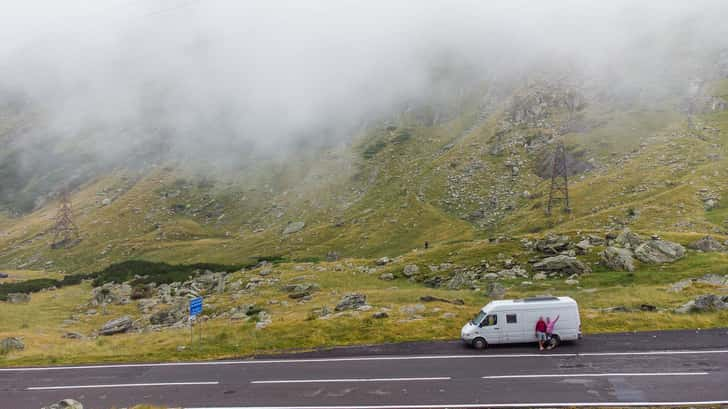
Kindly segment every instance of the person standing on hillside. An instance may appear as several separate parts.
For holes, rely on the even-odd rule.
[[[538,341],[540,351],[544,351],[544,342],[546,339],[546,335],[547,325],[542,316],[538,320],[535,327],[535,334]]]

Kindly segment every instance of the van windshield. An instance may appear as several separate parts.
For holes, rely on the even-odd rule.
[[[471,320],[471,324],[475,325],[479,325],[485,317],[486,315],[487,314],[482,311],[481,311]]]

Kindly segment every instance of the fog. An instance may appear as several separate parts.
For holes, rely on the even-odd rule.
[[[56,143],[77,144],[100,160],[116,163],[130,162],[139,151],[156,150],[165,156],[234,163],[258,154],[290,155],[301,143],[326,144],[347,142],[363,124],[388,119],[404,109],[437,102],[437,98],[467,90],[485,81],[506,82],[525,77],[541,70],[561,72],[577,82],[596,82],[611,90],[628,93],[638,89],[680,89],[692,77],[705,75],[712,57],[728,45],[727,1],[624,1],[590,2],[572,0],[534,1],[252,1],[208,0],[147,1],[119,0],[72,1],[32,0],[5,2],[0,18],[0,92],[3,99],[33,112],[31,124],[5,131],[23,135],[14,142],[23,152]]]

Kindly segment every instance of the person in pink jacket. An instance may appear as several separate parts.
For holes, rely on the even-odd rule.
[[[555,326],[557,321],[559,320],[560,315],[556,315],[558,316],[553,320],[551,320],[548,316],[546,319],[546,332],[547,340],[550,340]]]

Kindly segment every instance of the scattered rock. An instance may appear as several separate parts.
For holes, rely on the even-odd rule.
[[[565,280],[565,282],[567,285],[575,285],[579,284],[579,281],[575,279],[569,279]]]
[[[582,274],[591,272],[591,269],[584,263],[574,257],[563,255],[556,255],[558,256],[548,257],[533,265],[535,270],[557,272],[563,274]]]
[[[629,312],[629,310],[627,307],[623,306],[615,306],[613,307],[609,307],[601,309],[600,311],[605,312]]]
[[[347,310],[356,309],[366,304],[366,295],[359,293],[352,293],[344,296],[335,307],[335,311],[339,312]]]
[[[534,281],[538,281],[547,279],[547,275],[546,274],[542,272],[539,272],[533,275],[533,279]]]
[[[545,254],[558,254],[563,251],[568,249],[571,245],[569,236],[564,235],[560,236],[549,234],[545,238],[536,241],[535,245],[535,249]]]
[[[713,237],[709,235],[689,244],[688,248],[705,252],[717,252],[726,250],[725,246],[713,238]]]
[[[456,314],[451,312],[445,312],[447,313],[443,313],[442,318],[445,319],[454,319],[456,316]]]
[[[657,311],[657,307],[653,305],[647,304],[641,304],[640,306],[640,310],[642,311],[646,311],[651,312]]]
[[[426,307],[422,304],[414,304],[412,305],[408,305],[400,307],[400,312],[407,315],[411,316],[416,315],[423,313],[426,309]]]
[[[451,279],[447,281],[446,287],[451,290],[468,289],[474,288],[476,285],[475,281],[475,277],[472,277],[468,274],[464,272],[458,272],[453,275]]]
[[[99,334],[107,336],[126,332],[132,328],[133,324],[132,320],[128,315],[108,321],[99,331]]]
[[[394,275],[391,273],[384,273],[379,276],[379,277],[381,280],[390,281],[394,279]]]
[[[497,274],[500,278],[509,279],[518,278],[516,277],[527,278],[528,276],[528,272],[519,266],[514,267],[509,269],[500,270]]]
[[[16,350],[23,350],[25,347],[24,343],[19,338],[15,337],[9,337],[0,341],[0,354],[4,354]]]
[[[376,265],[381,266],[388,264],[392,261],[391,260],[390,258],[385,256],[386,257],[382,257],[377,260],[376,261]]]
[[[301,231],[305,226],[305,222],[300,221],[298,222],[292,222],[287,225],[283,231],[283,234],[286,235],[292,234]]]
[[[408,278],[418,274],[419,272],[419,268],[417,265],[413,264],[409,264],[404,267],[403,271],[403,275]]]
[[[679,244],[668,241],[656,239],[658,240],[650,240],[638,246],[634,252],[636,258],[642,262],[655,264],[656,263],[666,263],[673,262],[685,256],[685,248]]]
[[[81,334],[76,332],[66,332],[62,337],[62,338],[69,339],[82,339],[85,337]]]
[[[256,322],[256,329],[263,329],[267,327],[272,321],[272,319],[270,315],[265,311],[260,311],[258,314],[258,322]]]
[[[9,293],[7,296],[7,302],[13,304],[27,303],[30,302],[31,297],[29,294],[23,293]]]
[[[73,399],[64,399],[58,402],[42,408],[43,409],[83,409],[83,405],[79,402]]]
[[[437,297],[429,295],[425,295],[425,296],[420,297],[420,301],[425,302],[441,302],[453,304],[458,305],[464,305],[464,301],[460,299],[450,300]]]
[[[609,246],[601,254],[601,259],[603,264],[613,270],[618,271],[627,271],[631,272],[634,271],[634,263],[632,253],[629,249]]]
[[[387,318],[389,317],[388,313],[384,311],[380,311],[375,313],[372,315],[372,318],[376,319],[380,319]]]

